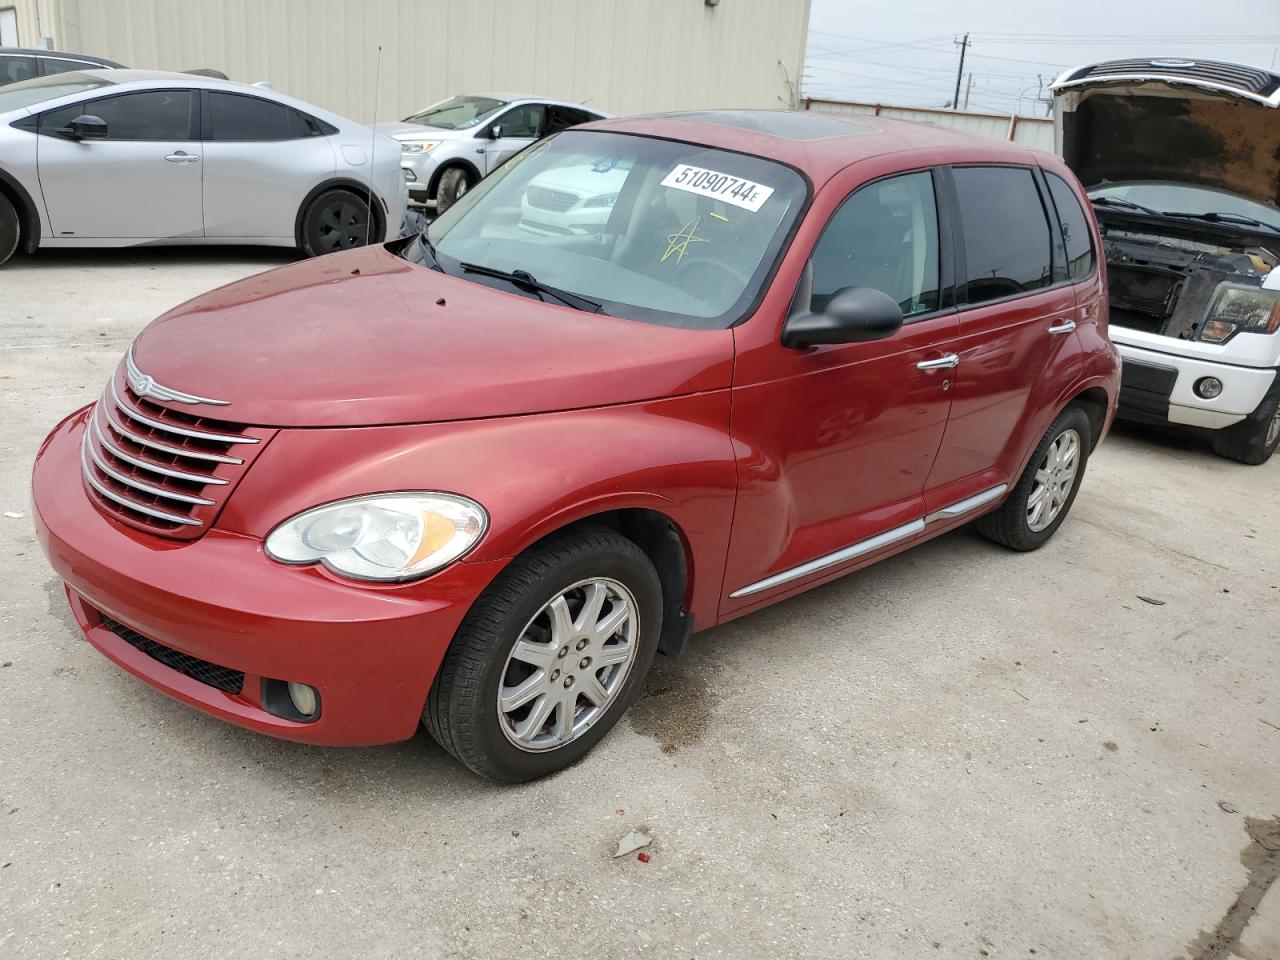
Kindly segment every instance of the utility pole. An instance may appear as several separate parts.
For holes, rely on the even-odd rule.
[[[967,32],[961,41],[957,41],[957,44],[960,48],[960,58],[956,77],[955,90],[952,102],[952,110],[959,110],[959,101],[961,81],[962,80],[965,55],[969,41],[969,35]]]
[[[971,89],[973,82],[973,73],[969,72],[965,90],[964,103],[964,110],[968,112],[969,106]]]

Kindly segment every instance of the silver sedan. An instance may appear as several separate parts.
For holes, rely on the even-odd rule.
[[[37,78],[0,87],[0,264],[20,247],[30,251],[45,247],[113,247],[150,244],[249,244],[295,247],[312,256],[400,236],[408,198],[399,143],[354,122],[262,87],[175,73],[133,70],[87,70]]]

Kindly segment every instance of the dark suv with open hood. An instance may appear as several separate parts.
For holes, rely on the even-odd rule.
[[[1054,84],[1058,150],[1088,189],[1101,226],[1109,279],[1112,336],[1124,361],[1120,415],[1132,419],[1214,429],[1214,448],[1222,455],[1253,465],[1266,461],[1280,444],[1280,151],[1280,74],[1234,64],[1176,59],[1110,61],[1067,71]]]

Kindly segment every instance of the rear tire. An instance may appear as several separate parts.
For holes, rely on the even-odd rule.
[[[0,193],[0,264],[4,263],[10,258],[17,248],[21,234],[21,227],[17,211],[9,199],[4,195]]]
[[[467,171],[460,167],[450,167],[442,173],[437,184],[436,197],[436,214],[441,215],[462,198],[473,185],[471,178]]]
[[[348,190],[335,189],[323,192],[308,205],[302,221],[301,249],[307,256],[312,257],[363,246],[380,239],[376,216],[370,225],[371,206],[365,199]]]
[[[1280,444],[1280,390],[1273,390],[1245,420],[1226,428],[1213,432],[1213,448],[1218,455],[1249,465],[1259,465],[1268,461]]]
[[[524,782],[550,774],[579,760],[605,735],[635,699],[657,649],[663,611],[661,583],[651,561],[634,542],[605,527],[591,526],[574,530],[515,559],[481,595],[460,625],[435,679],[423,713],[424,726],[441,746],[476,774],[502,782]]]
[[[1042,438],[1018,482],[1000,507],[977,521],[977,528],[982,535],[1013,550],[1026,551],[1037,549],[1050,539],[1067,516],[1082,482],[1092,444],[1091,422],[1085,411],[1076,405],[1063,410]]]

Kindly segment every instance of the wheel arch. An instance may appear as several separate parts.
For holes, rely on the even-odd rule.
[[[30,194],[15,177],[0,169],[0,191],[16,208],[19,218],[19,247],[29,254],[38,248],[41,232],[41,223],[38,209]]]
[[[466,170],[473,179],[473,182],[479,182],[483,176],[476,165],[465,158],[458,157],[449,160],[439,166],[433,174],[428,184],[427,197],[432,200],[436,200],[439,183],[445,172],[450,169],[460,168]]]
[[[324,192],[336,189],[345,189],[355,194],[372,209],[374,217],[374,234],[381,240],[386,237],[386,214],[383,208],[382,198],[375,192],[371,193],[369,184],[345,177],[336,177],[324,181],[311,189],[300,204],[295,219],[294,235],[296,242],[300,248],[303,242],[302,230],[306,214],[311,204]]]
[[[1091,450],[1096,448],[1101,439],[1103,431],[1106,425],[1107,411],[1110,403],[1110,399],[1105,389],[1100,386],[1092,386],[1077,393],[1063,406],[1079,406],[1084,410],[1089,419],[1091,428]]]

